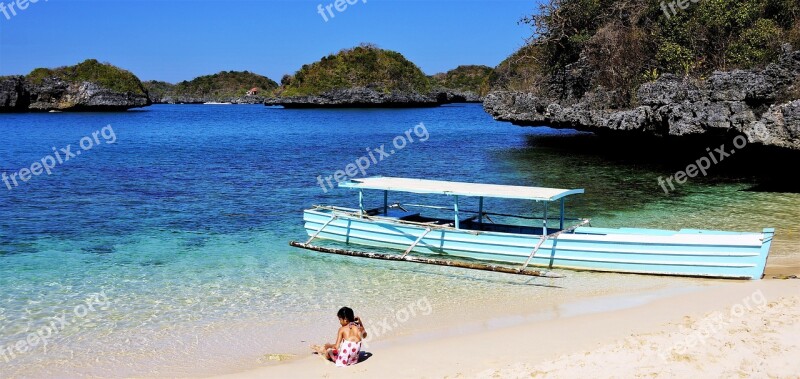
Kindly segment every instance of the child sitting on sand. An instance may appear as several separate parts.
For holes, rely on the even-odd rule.
[[[316,345],[311,346],[312,350],[317,353],[334,362],[336,366],[343,367],[353,365],[358,363],[362,339],[366,338],[367,334],[364,326],[359,317],[355,317],[352,309],[348,307],[343,307],[338,311],[337,316],[341,325],[337,333],[336,341],[334,344]]]

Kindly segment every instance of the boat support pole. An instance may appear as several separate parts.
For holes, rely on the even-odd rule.
[[[564,226],[564,221],[565,217],[564,213],[565,209],[565,198],[561,198],[560,201],[560,225],[559,229],[562,230],[563,230]]]
[[[385,190],[384,193],[384,213],[383,211],[384,216],[387,216],[388,214],[388,190]]]
[[[359,212],[360,218],[363,218],[365,212],[364,211],[363,191],[362,189],[359,189]]]
[[[402,257],[401,255],[393,254],[386,254],[330,248],[320,246],[305,244],[293,241],[289,245],[296,247],[318,252],[356,257],[395,261],[410,262],[424,264],[446,266],[460,268],[479,270],[521,275],[554,278],[563,278],[563,275],[558,275],[548,271],[532,270],[526,270],[497,265],[479,263],[452,261],[438,259],[413,256]]]
[[[526,269],[535,254],[546,240],[547,240],[549,236],[547,235],[543,235],[539,242],[537,244],[532,251],[522,268],[522,270]]]
[[[405,258],[413,249],[428,233],[432,231],[432,229],[430,228],[426,228],[423,234],[415,240],[413,244],[408,247],[405,251],[402,256],[402,258]]]
[[[322,231],[327,226],[338,217],[334,215],[319,229],[307,240],[305,244],[308,244],[318,236]]]
[[[570,233],[580,227],[589,223],[590,223],[590,219],[585,219],[580,223],[575,225],[569,228],[558,231],[550,235],[543,235],[539,242],[537,244],[532,251],[522,268],[524,270],[528,266],[530,262],[542,245],[546,240],[551,238],[555,239],[560,235],[566,233]]]
[[[454,220],[454,224],[456,229],[460,229],[459,211],[458,204],[458,195],[454,195],[454,213],[455,211]]]
[[[544,205],[543,226],[543,236],[545,236],[548,234],[547,231],[548,207],[549,202],[545,201],[544,202],[543,201]]]
[[[478,221],[481,226],[483,223],[483,211],[484,199],[483,197],[479,197],[479,213],[478,211],[479,216]]]

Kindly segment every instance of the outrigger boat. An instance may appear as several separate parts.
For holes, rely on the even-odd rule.
[[[305,229],[311,238],[304,243],[292,242],[293,246],[324,252],[455,266],[534,275],[548,275],[548,272],[527,270],[528,266],[551,269],[558,268],[577,270],[646,274],[745,279],[760,279],[763,275],[774,231],[767,227],[760,233],[751,233],[688,229],[676,231],[634,228],[603,228],[589,226],[589,219],[566,219],[564,210],[566,197],[584,193],[583,189],[560,189],[386,177],[371,177],[340,182],[339,187],[357,190],[359,195],[359,209],[331,206],[315,206],[304,211]],[[525,220],[538,219],[537,225],[519,225],[494,223],[490,216],[512,216],[484,211],[484,198],[517,199],[542,203],[543,215],[539,217],[513,216]],[[453,208],[389,203],[389,192],[444,195],[452,197]],[[344,243],[401,250],[403,255],[383,255],[310,245],[316,238]],[[519,269],[500,266],[440,260],[441,257],[457,257],[522,265]],[[368,209],[364,205],[365,190],[383,191],[383,206]],[[417,207],[452,211],[452,217],[443,218],[427,217],[412,209]],[[467,211],[459,208],[459,198],[478,197],[478,211]],[[557,218],[547,217],[551,202],[558,202],[560,210]],[[436,255],[424,257],[412,256],[411,252]],[[579,221],[569,227],[564,223],[568,221]]]

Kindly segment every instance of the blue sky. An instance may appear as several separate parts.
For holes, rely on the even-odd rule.
[[[218,0],[212,1],[168,0],[38,0],[8,19],[0,12],[0,75],[25,74],[37,67],[54,67],[74,64],[90,57],[130,70],[143,80],[161,80],[175,82],[225,70],[249,70],[279,81],[283,74],[292,74],[304,64],[313,62],[328,54],[366,42],[400,52],[429,74],[445,71],[462,64],[482,64],[494,66],[521,46],[531,31],[528,26],[516,24],[521,17],[536,11],[538,0],[443,0],[435,1],[359,0],[341,12],[331,8],[335,16],[325,21],[316,8],[332,4],[334,0]],[[5,5],[17,0],[0,0]]]

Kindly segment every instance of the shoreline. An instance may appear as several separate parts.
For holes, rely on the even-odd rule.
[[[552,314],[543,318],[541,312],[520,317],[510,316],[491,318],[477,325],[458,325],[435,332],[394,338],[369,344],[365,351],[374,354],[362,363],[348,368],[337,368],[312,355],[241,372],[214,377],[232,379],[262,377],[365,377],[386,376],[390,372],[392,377],[458,377],[478,375],[490,377],[499,373],[504,377],[511,376],[530,377],[531,365],[553,366],[559,356],[566,354],[585,353],[632,336],[645,336],[674,333],[678,325],[694,318],[701,319],[710,312],[719,312],[742,306],[743,299],[762,294],[766,302],[779,304],[800,293],[800,280],[776,280],[766,279],[761,281],[700,283],[695,286],[650,290],[643,293],[593,297],[561,304],[561,308],[576,308],[572,313]],[[637,351],[623,353],[616,352],[608,356],[638,357],[644,355]],[[709,345],[701,345],[692,354],[708,354]],[[787,323],[796,326],[800,325],[799,317],[793,316]],[[745,313],[741,317],[758,317],[757,312]],[[669,360],[664,358],[664,370],[672,366]],[[625,300],[627,304],[619,305],[619,300]],[[727,363],[717,362],[716,367]]]

